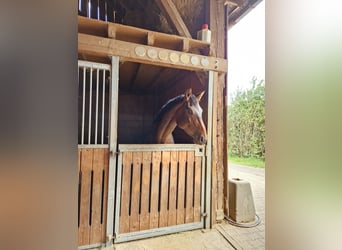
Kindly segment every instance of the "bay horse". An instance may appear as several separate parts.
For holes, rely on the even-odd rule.
[[[192,88],[185,90],[185,93],[175,97],[166,102],[158,112],[154,121],[156,127],[154,135],[154,142],[162,144],[170,143],[174,143],[172,132],[177,126],[185,131],[193,140],[194,144],[205,144],[207,140],[207,134],[205,125],[202,119],[202,109],[199,104],[201,99],[204,94],[204,91],[197,95],[192,94]]]

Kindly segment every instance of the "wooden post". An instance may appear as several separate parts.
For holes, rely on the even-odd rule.
[[[213,105],[215,109],[213,112],[213,127],[217,126],[212,139],[215,150],[212,151],[212,194],[212,224],[219,222],[224,218],[223,207],[224,196],[223,191],[224,180],[223,179],[224,165],[227,161],[227,153],[224,146],[227,142],[226,137],[225,125],[224,112],[224,99],[225,94],[223,93],[225,84],[225,74],[215,74],[214,89],[215,97]],[[224,25],[225,21],[224,0],[209,0],[207,3],[206,20],[212,33],[211,51],[213,56],[221,58],[226,58],[225,47],[225,34],[226,30]]]

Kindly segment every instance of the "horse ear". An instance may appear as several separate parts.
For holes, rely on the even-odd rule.
[[[185,95],[186,102],[187,100],[188,102],[192,94],[192,89],[190,88],[186,90],[184,95]]]
[[[205,93],[205,91],[202,91],[201,93],[196,96],[196,97],[198,101],[199,102]]]

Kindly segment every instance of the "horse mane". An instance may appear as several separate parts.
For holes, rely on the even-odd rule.
[[[166,114],[176,105],[180,103],[184,100],[184,94],[177,96],[167,101],[161,108],[158,112],[154,119],[154,123],[160,122],[163,118],[165,114]]]
[[[180,95],[175,97],[167,101],[161,108],[154,119],[154,123],[160,122],[163,118],[165,114],[169,112],[174,106],[180,103],[184,100],[185,95],[183,94]],[[190,102],[192,106],[198,102],[196,96],[192,94],[190,97]]]

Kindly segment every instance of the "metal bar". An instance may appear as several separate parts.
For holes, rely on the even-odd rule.
[[[109,148],[109,145],[107,144],[102,144],[104,145],[98,144],[99,145],[89,144],[91,145],[86,144],[84,145],[78,145],[79,150],[80,149],[85,148],[92,148],[90,149],[97,148]]]
[[[93,69],[91,67],[90,69],[90,83],[89,104],[89,119],[88,126],[89,124],[88,129],[88,144],[91,144],[91,125],[92,109],[92,73]]]
[[[103,81],[102,98],[102,121],[101,125],[102,123],[101,134],[101,144],[104,144],[104,119],[105,97],[105,76],[106,70],[103,70]]]
[[[99,0],[97,2],[97,19],[100,20],[100,9]]]
[[[84,144],[84,134],[85,112],[85,91],[86,87],[85,89],[86,81],[86,69],[87,68],[83,67],[83,94],[82,103],[83,101],[82,106],[82,123],[81,140],[81,144]]]
[[[94,62],[87,61],[81,60],[78,61],[78,65],[79,67],[83,66],[81,67],[95,68],[103,70],[107,70],[109,71],[111,70],[111,66],[110,64],[106,64]]]
[[[122,177],[122,154],[120,154],[118,158],[117,171],[117,186],[116,197],[115,216],[114,234],[115,236],[119,235],[119,233],[120,227],[119,229],[120,221],[120,214],[121,202],[120,204],[121,199],[121,195]]]
[[[88,6],[87,4],[88,8],[87,11],[88,9],[88,13],[86,14],[88,14],[88,18],[91,18],[91,2],[92,1],[88,0]]]
[[[206,151],[206,181],[205,204],[204,213],[206,213],[205,222],[205,228],[210,228],[211,224],[211,212],[210,214],[211,208],[211,162],[212,142],[213,144],[212,138],[212,134],[213,106],[213,91],[214,73],[213,71],[209,71],[208,88],[208,125],[207,123],[208,141]]]
[[[116,152],[117,148],[117,136],[118,100],[119,73],[119,57],[112,55],[111,83],[110,88],[110,106],[109,104],[110,113],[109,111],[110,117],[109,144],[110,152]],[[116,167],[117,155],[115,154],[111,154],[109,160],[109,169],[108,192],[107,218],[106,232],[107,240],[108,244],[113,238],[114,231],[113,229],[115,202],[114,204],[115,186]],[[119,206],[118,202],[115,206]]]
[[[81,246],[78,247],[78,250],[82,250],[96,248],[101,247],[105,244],[101,243],[95,243],[97,244],[93,244]]]
[[[118,234],[115,239],[115,243],[118,243],[126,241],[130,241],[144,238],[157,236],[169,234],[179,232],[191,230],[198,229],[203,227],[203,223],[199,222],[195,223],[193,223],[178,225],[166,227],[147,230],[123,234]]]
[[[200,152],[200,149],[203,149],[203,146],[198,145],[194,144],[120,144],[119,147],[119,151],[147,151],[187,151],[191,150],[192,151],[196,151]]]
[[[98,144],[97,140],[98,124],[98,104],[99,88],[99,69],[97,69],[96,74],[96,107],[95,111],[96,109],[95,116],[95,140],[94,144]]]

